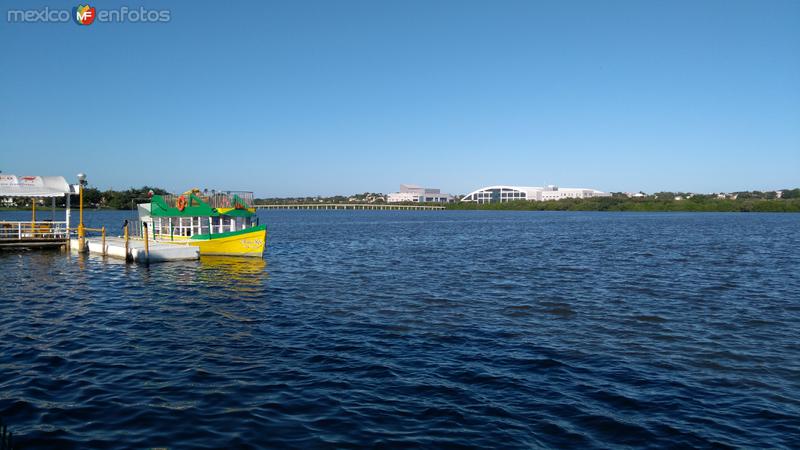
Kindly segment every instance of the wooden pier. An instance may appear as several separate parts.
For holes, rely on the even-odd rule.
[[[345,203],[328,204],[322,203],[315,204],[311,203],[307,204],[290,204],[252,205],[256,208],[263,209],[291,209],[344,210],[444,210],[445,206],[409,205],[383,204],[367,204]]]

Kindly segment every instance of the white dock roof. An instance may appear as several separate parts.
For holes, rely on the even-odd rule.
[[[0,197],[60,197],[71,193],[71,187],[63,176],[18,176],[10,174],[0,174]]]

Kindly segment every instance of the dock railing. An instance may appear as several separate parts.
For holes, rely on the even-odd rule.
[[[62,240],[66,240],[69,235],[69,231],[67,227],[67,222],[63,221],[0,221],[0,240],[7,241],[32,241],[39,240],[43,241]]]
[[[234,208],[238,205],[248,208],[252,207],[254,202],[254,196],[252,192],[242,191],[230,191],[210,192],[205,191],[201,192],[194,192],[193,194],[213,208]],[[166,194],[161,197],[167,205],[171,207],[176,207],[178,198],[183,195],[189,201],[188,194]]]

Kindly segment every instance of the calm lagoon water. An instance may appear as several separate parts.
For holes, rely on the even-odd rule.
[[[0,414],[23,448],[143,448],[404,447],[737,447],[800,448],[800,215],[740,214],[473,212],[272,211],[260,214],[269,227],[268,249],[263,261],[225,258],[141,266],[54,251],[0,252]],[[88,212],[89,226],[119,227],[127,212]],[[27,217],[26,213],[3,213],[2,218]]]

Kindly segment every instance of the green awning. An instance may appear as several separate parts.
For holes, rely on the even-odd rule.
[[[254,213],[251,212],[246,209],[235,209],[228,211],[221,215],[227,216],[234,217],[251,217]]]
[[[182,212],[178,208],[169,206],[161,195],[154,195],[151,200],[151,209],[150,214],[154,217],[215,217],[219,216],[218,211],[210,206],[199,198],[193,194],[189,194],[187,200],[187,205]]]

